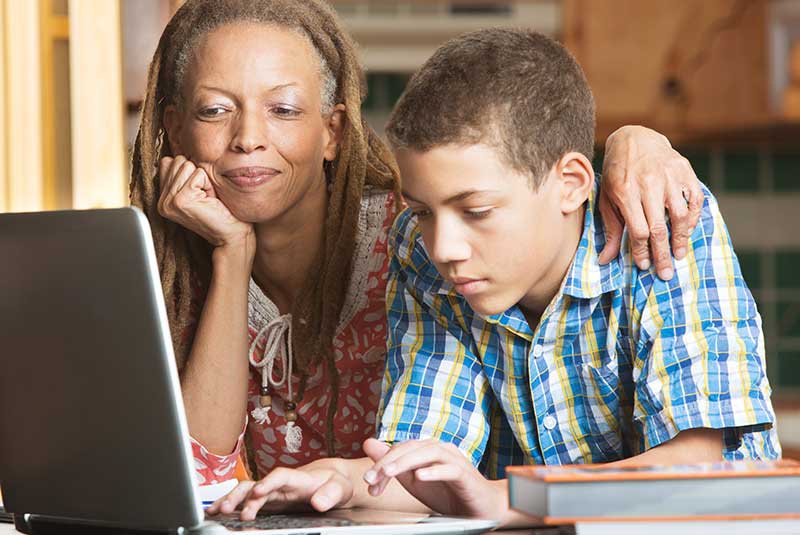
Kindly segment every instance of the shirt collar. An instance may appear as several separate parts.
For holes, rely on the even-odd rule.
[[[599,256],[606,243],[604,227],[599,209],[600,189],[600,180],[597,176],[587,201],[582,234],[577,251],[561,289],[564,294],[577,298],[588,299],[597,297],[605,293],[619,289],[623,283],[623,250],[619,252],[618,256],[605,265],[600,265]]]

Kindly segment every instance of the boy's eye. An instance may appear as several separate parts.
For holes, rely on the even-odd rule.
[[[485,218],[489,216],[493,210],[492,208],[481,208],[483,209],[464,210],[465,215],[470,218],[477,219]]]

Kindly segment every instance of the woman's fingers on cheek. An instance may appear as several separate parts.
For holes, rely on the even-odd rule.
[[[173,162],[173,158],[169,157],[163,157],[159,162],[158,170],[159,174],[160,183],[163,188],[168,181],[169,177],[169,171],[171,167]]]

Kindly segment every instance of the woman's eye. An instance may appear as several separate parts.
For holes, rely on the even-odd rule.
[[[272,108],[272,113],[280,117],[287,118],[297,117],[300,113],[299,111],[292,108],[287,107],[283,106],[277,106]]]
[[[424,209],[415,209],[417,210],[412,210],[412,215],[418,219],[424,219],[430,216],[431,214],[430,210]]]
[[[215,118],[220,116],[228,110],[220,106],[214,106],[212,107],[203,108],[199,113],[201,117],[206,118]]]
[[[463,211],[467,217],[475,219],[480,219],[485,218],[489,216],[493,210],[492,208],[483,208],[485,209],[467,210]]]

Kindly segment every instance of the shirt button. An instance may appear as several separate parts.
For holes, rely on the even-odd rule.
[[[556,420],[553,416],[549,415],[543,419],[543,424],[546,429],[551,430],[555,428],[557,424]]]
[[[534,346],[533,351],[533,356],[538,358],[542,355],[543,351],[542,346],[538,344]]]

